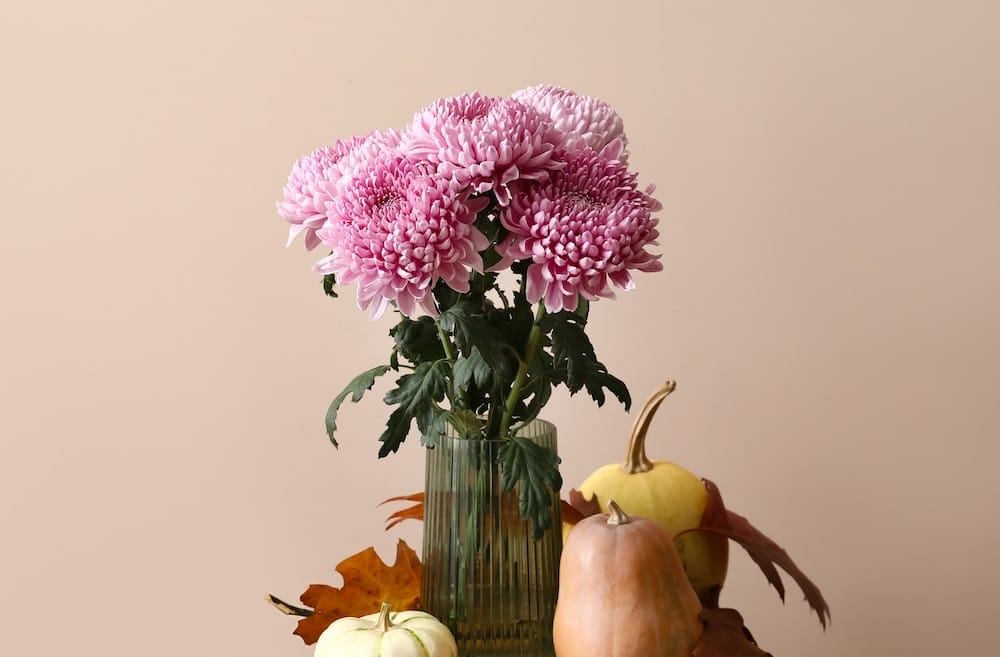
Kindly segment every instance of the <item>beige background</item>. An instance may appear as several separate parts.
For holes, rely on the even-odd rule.
[[[388,320],[371,325],[350,299],[326,300],[309,268],[316,255],[282,247],[286,229],[272,208],[294,158],[331,139],[406,123],[414,110],[436,97],[477,89],[498,95],[545,80],[604,97],[624,116],[640,178],[660,185],[665,273],[641,276],[637,291],[594,307],[592,336],[602,357],[641,399],[664,377],[680,385],[655,424],[652,450],[718,482],[730,504],[781,542],[823,589],[833,608],[833,626],[824,634],[792,585],[783,607],[742,551],[735,550],[725,603],[740,608],[763,645],[779,656],[990,654],[998,585],[997,479],[1000,190],[1000,12],[992,2],[563,2],[447,3],[107,1],[6,3],[0,9],[0,187],[3,191],[0,512],[0,655],[142,657],[307,655],[288,620],[262,602],[266,590],[294,599],[310,582],[332,581],[335,562],[373,542],[387,558],[398,535],[417,545],[418,525],[385,535],[378,500],[421,487],[423,454],[415,440],[394,457],[377,463],[375,438],[386,413],[376,396],[342,412],[343,449],[331,449],[321,429],[326,404],[350,377],[386,357]],[[599,464],[620,459],[631,418],[620,410],[560,394],[545,413],[560,426],[565,479],[573,485]]]

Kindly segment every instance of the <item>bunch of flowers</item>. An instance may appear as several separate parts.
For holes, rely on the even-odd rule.
[[[561,484],[555,454],[516,435],[517,427],[537,417],[556,385],[565,385],[572,394],[584,389],[601,406],[608,391],[628,409],[631,401],[627,387],[600,362],[585,331],[590,303],[634,287],[633,271],[660,271],[659,256],[648,252],[658,236],[652,185],[642,190],[627,163],[627,142],[621,118],[608,103],[555,86],[541,85],[516,92],[508,98],[470,94],[437,100],[417,113],[407,129],[371,133],[321,148],[295,162],[277,210],[290,225],[289,243],[301,234],[307,250],[322,245],[329,254],[315,264],[327,295],[337,296],[336,287],[355,284],[358,305],[377,319],[391,308],[402,316],[390,332],[394,344],[388,361],[355,377],[333,401],[327,415],[327,431],[335,446],[337,410],[347,397],[357,402],[379,377],[391,371],[401,374],[383,400],[393,408],[381,438],[380,458],[397,450],[416,422],[423,443],[432,447],[449,425],[461,437],[505,440],[499,456],[509,488],[520,484],[521,512],[543,529],[551,523],[548,500]],[[515,284],[506,289],[499,274],[510,269]]]

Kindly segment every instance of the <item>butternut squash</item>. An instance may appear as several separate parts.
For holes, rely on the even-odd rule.
[[[553,628],[553,635],[556,657],[688,657],[704,632],[699,616],[701,605],[686,576],[670,535],[657,523],[643,518],[627,516],[614,500],[609,500],[609,513],[585,517],[569,534],[560,562],[560,585]]]

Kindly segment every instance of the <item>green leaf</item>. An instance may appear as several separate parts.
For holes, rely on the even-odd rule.
[[[623,405],[627,411],[631,406],[631,397],[626,385],[619,379],[609,373],[607,367],[597,359],[594,348],[585,330],[585,320],[575,313],[565,311],[545,316],[543,320],[543,330],[550,331],[552,344],[553,366],[557,379],[566,385],[572,395],[585,388],[599,407],[606,401],[604,390],[611,392]]]
[[[517,490],[519,501],[519,509],[522,517],[532,522],[536,539],[546,530],[550,529],[558,516],[556,502],[563,481],[558,469],[560,459],[552,450],[525,437],[513,437],[506,440],[498,452],[498,459],[502,469],[501,480],[502,487],[508,491]]]
[[[553,391],[552,358],[544,351],[540,351],[529,369],[529,375],[527,383],[522,389],[522,399],[526,401],[526,406],[522,414],[515,417],[518,422],[524,423],[536,418],[549,400]]]
[[[326,415],[326,432],[334,447],[338,447],[338,443],[335,439],[336,423],[336,417],[340,406],[348,395],[352,395],[351,401],[355,403],[361,399],[367,390],[371,389],[374,384],[375,379],[383,375],[391,368],[387,365],[381,365],[360,374],[350,381],[344,390],[331,402]]]
[[[432,292],[439,309],[443,312],[450,308],[462,298],[462,294],[454,290],[442,280],[437,283],[433,289]]]
[[[325,274],[322,280],[322,284],[325,295],[335,298],[339,296],[338,295],[333,288],[336,283],[335,273]]]
[[[417,419],[422,432],[427,435],[435,422],[431,416],[438,403],[443,400],[447,386],[446,373],[449,364],[444,360],[417,364],[413,372],[403,376],[396,381],[396,387],[385,394],[384,400],[387,404],[400,406],[390,415],[386,428],[379,439],[383,443],[379,451],[380,458],[398,450],[408,435],[413,420]]]
[[[595,401],[600,408],[606,399],[602,389],[606,389],[613,394],[624,407],[627,412],[630,408],[632,403],[630,394],[625,383],[608,372],[606,366],[596,361],[588,364],[588,371],[585,385],[588,393]]]
[[[476,220],[475,225],[491,242],[496,243],[501,236],[500,233],[503,227],[499,220],[499,210],[495,202],[491,202],[491,204],[478,213]]]
[[[458,396],[464,394],[472,384],[480,388],[489,387],[492,371],[483,358],[478,348],[474,346],[468,356],[459,356],[453,367],[453,388]]]
[[[396,348],[406,359],[415,364],[427,361],[435,361],[445,358],[445,352],[440,340],[436,325],[433,319],[427,316],[422,316],[416,320],[405,317],[388,332],[395,342]]]
[[[579,317],[572,313],[564,312],[547,315],[543,321],[543,330],[547,329],[551,332],[552,348],[555,368],[564,372],[563,381],[574,395],[585,386],[588,369],[588,364],[597,360],[594,348]]]
[[[478,307],[469,300],[463,300],[442,313],[438,321],[442,328],[453,336],[461,354],[468,357],[474,348],[478,348],[481,356],[489,368],[500,381],[507,381],[513,378],[516,368],[511,360],[512,351],[504,340],[501,332],[487,321]]]
[[[448,422],[449,412],[442,409],[436,404],[432,403],[422,413],[417,416],[417,420],[418,428],[421,433],[421,444],[426,447],[433,447],[437,444],[438,440],[445,432]]]
[[[510,311],[510,318],[500,324],[500,330],[508,343],[519,353],[523,353],[529,335],[534,323],[534,311],[531,304],[527,300],[524,294],[518,291],[514,293],[514,304]]]
[[[465,409],[459,409],[447,412],[447,420],[461,438],[468,439],[473,439],[481,437],[482,429],[482,420],[476,414],[469,410]]]

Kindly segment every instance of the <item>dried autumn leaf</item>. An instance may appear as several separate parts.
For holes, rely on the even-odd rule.
[[[830,610],[819,589],[796,565],[787,552],[753,526],[745,517],[726,509],[718,488],[713,482],[703,478],[708,494],[708,500],[698,529],[688,531],[705,531],[725,536],[741,545],[760,568],[771,585],[775,587],[782,601],[785,599],[785,588],[776,566],[781,568],[792,577],[802,590],[808,604],[818,615],[821,625],[825,628],[830,618]]]
[[[313,613],[299,621],[294,634],[299,635],[308,646],[315,643],[323,631],[335,620],[342,617],[356,617],[377,612],[383,602],[388,602],[394,610],[406,610],[419,608],[422,573],[422,567],[416,553],[401,539],[397,545],[396,562],[390,567],[384,563],[372,546],[340,562],[335,569],[344,579],[341,588],[320,584],[311,584],[300,597],[302,603],[312,608]]]
[[[585,498],[581,492],[574,488],[569,491],[569,502],[561,500],[562,518],[563,522],[570,524],[575,524],[584,518],[596,514],[601,513],[601,509],[595,496],[589,500]]]
[[[412,494],[392,497],[385,500],[378,505],[381,506],[390,502],[405,501],[416,502],[412,506],[393,512],[386,520],[386,529],[387,531],[403,521],[408,519],[423,520],[424,510],[424,492],[418,492]]]
[[[704,625],[704,632],[691,657],[773,657],[769,654],[758,647],[750,632],[746,629],[741,615],[733,609],[715,609],[704,609],[699,613]]]
[[[386,530],[391,529],[401,522],[409,519],[422,521],[424,516],[424,492],[418,492],[411,494],[392,497],[381,502],[379,506],[392,502],[403,501],[416,502],[412,505],[394,512],[386,518]],[[560,500],[561,521],[569,524],[575,524],[584,517],[601,512],[596,500],[588,501],[574,488],[570,493],[570,501]]]

